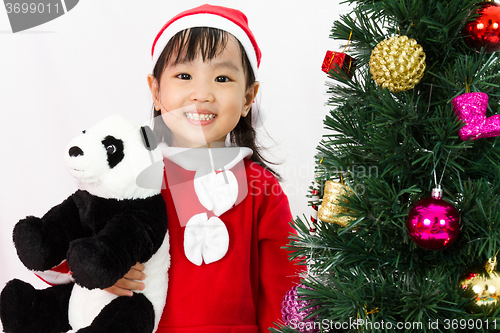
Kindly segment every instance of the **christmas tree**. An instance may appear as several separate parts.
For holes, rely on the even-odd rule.
[[[347,49],[329,57],[329,104],[332,108],[323,123],[328,131],[319,144],[315,178],[310,190],[309,201],[313,207],[321,205],[318,221],[299,216],[293,223],[298,236],[291,236],[288,248],[291,259],[307,262],[308,271],[302,285],[290,292],[283,304],[285,326],[279,326],[279,332],[368,331],[409,332],[492,331],[500,328],[499,309],[500,277],[495,270],[485,270],[485,263],[494,261],[500,250],[500,117],[500,60],[496,50],[500,49],[500,6],[492,2],[481,3],[469,0],[350,0],[352,12],[333,23],[331,38],[343,41]]]

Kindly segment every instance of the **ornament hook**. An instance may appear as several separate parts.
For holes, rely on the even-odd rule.
[[[492,257],[494,258],[489,258],[487,263],[485,265],[485,270],[489,273],[490,273],[496,270],[497,265],[497,261],[496,257]]]
[[[451,152],[452,151],[449,151],[441,177],[438,184],[437,180],[436,167],[436,165],[435,164],[433,172],[434,174],[435,188],[432,189],[432,193],[431,195],[432,197],[437,199],[441,199],[443,195],[443,191],[441,185],[444,174],[445,171],[448,163]],[[434,151],[431,151],[431,152],[435,158],[435,156]]]
[[[432,198],[437,199],[442,199],[443,195],[443,191],[441,185],[439,184],[434,188],[433,187],[432,192],[431,194]]]

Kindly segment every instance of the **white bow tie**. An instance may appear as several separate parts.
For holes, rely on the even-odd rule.
[[[188,222],[185,229],[184,238],[184,250],[187,258],[196,265],[201,265],[203,261],[207,264],[217,261],[224,257],[227,251],[229,243],[229,235],[226,226],[220,218],[212,216],[209,220],[206,213],[201,213],[193,216]],[[211,169],[203,167],[196,172],[194,183],[195,192],[201,204],[209,211],[213,211],[216,216],[219,216],[231,208],[237,200],[238,192],[238,183],[236,178],[232,172],[224,170],[223,172],[217,173]]]
[[[194,185],[195,191],[200,202],[208,211],[213,211],[216,216],[220,216],[234,205],[237,199],[238,193],[238,183],[236,178],[232,172],[227,170],[217,173],[208,167],[204,167],[197,170],[194,180]]]
[[[188,222],[185,228],[184,239],[184,249],[187,259],[196,265],[200,266],[204,260],[205,264],[209,264],[219,260],[224,257],[227,252],[229,244],[229,237],[227,229],[224,223],[217,217],[211,217],[209,220],[206,213],[202,213],[193,216]]]

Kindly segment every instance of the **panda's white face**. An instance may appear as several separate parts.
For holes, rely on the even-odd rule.
[[[75,138],[69,143],[65,152],[65,160],[69,171],[76,179],[80,188],[86,190],[94,195],[107,198],[126,199],[144,198],[159,193],[163,175],[163,167],[160,174],[159,165],[162,161],[162,156],[158,149],[150,151],[145,147],[141,134],[141,127],[126,120],[119,116],[113,116],[103,120],[87,130],[81,135]],[[154,178],[153,185],[146,188],[137,184],[137,177],[146,170]]]
[[[103,180],[108,173],[122,161],[124,157],[124,145],[122,140],[111,135],[108,135],[100,140],[101,146],[95,144],[94,140],[99,140],[99,138],[85,132],[80,140],[74,139],[71,144],[77,144],[70,147],[67,152],[69,156],[67,163],[71,174],[79,181],[85,183],[97,183]]]

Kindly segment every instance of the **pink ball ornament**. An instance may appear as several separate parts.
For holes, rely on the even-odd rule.
[[[319,328],[314,326],[314,322],[317,316],[305,319],[311,312],[318,308],[318,306],[305,309],[305,307],[309,306],[310,302],[303,299],[297,293],[297,288],[307,288],[305,285],[301,284],[292,287],[283,298],[282,307],[282,318],[285,324],[293,327],[304,333],[319,333]]]
[[[439,187],[433,190],[432,196],[421,200],[416,203],[410,211],[408,215],[406,225],[412,240],[419,246],[427,250],[440,250],[449,246],[458,238],[460,226],[460,215],[454,206],[446,201],[442,200],[442,191]]]

